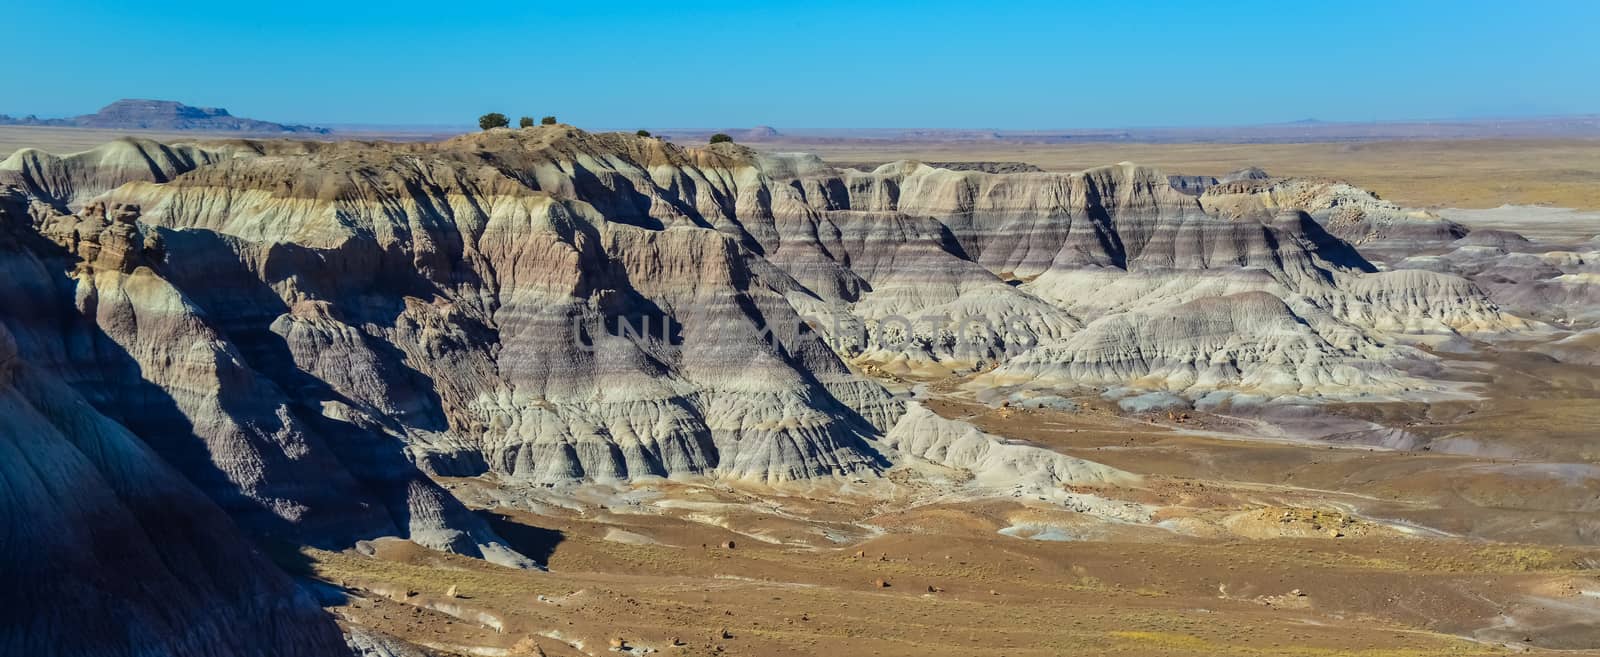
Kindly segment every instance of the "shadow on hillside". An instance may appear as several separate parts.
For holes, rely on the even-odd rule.
[[[474,511],[490,525],[491,529],[508,543],[512,548],[543,566],[547,565],[558,544],[565,540],[564,532],[529,525],[502,514],[487,510]]]

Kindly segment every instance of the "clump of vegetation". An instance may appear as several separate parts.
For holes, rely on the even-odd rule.
[[[541,119],[540,123],[543,125],[554,125],[558,122],[555,116],[546,116]]]
[[[519,128],[528,128],[532,127],[535,123],[533,117],[524,116],[519,119]]]
[[[636,136],[643,137],[647,138],[652,136],[650,132],[644,129],[636,130]]]
[[[504,114],[496,112],[491,112],[480,116],[478,124],[482,130],[489,130],[494,128],[509,127],[509,120]]]
[[[724,133],[717,133],[712,135],[709,139],[709,144],[727,143],[731,143],[734,141],[732,137]]]

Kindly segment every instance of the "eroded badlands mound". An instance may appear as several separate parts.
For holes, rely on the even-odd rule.
[[[519,568],[536,566],[429,476],[493,476],[506,483],[540,485],[662,477],[715,479],[777,486],[871,478],[895,465],[921,460],[974,471],[994,486],[1128,480],[1119,470],[1000,440],[908,402],[899,383],[968,374],[968,389],[1025,393],[1083,387],[1197,400],[1247,399],[1260,403],[1428,398],[1453,392],[1427,377],[1435,346],[1546,334],[1550,327],[1509,311],[1591,303],[1586,255],[1529,257],[1485,286],[1478,252],[1517,244],[1465,245],[1464,227],[1391,205],[1343,183],[1251,176],[1185,195],[1160,172],[1126,163],[1075,173],[988,173],[897,161],[869,171],[835,168],[810,155],[758,153],[730,143],[690,149],[655,139],[553,127],[490,131],[431,144],[227,140],[177,146],[129,139],[65,157],[25,149],[0,163],[0,386],[7,401],[7,465],[6,567],[70,555],[40,604],[102,598],[129,563],[158,558],[180,572],[156,585],[178,600],[171,614],[228,613],[259,620],[268,592],[286,586],[236,534],[205,529],[226,514],[255,539],[338,549],[382,535]],[[185,646],[93,654],[257,654],[249,640],[296,646],[278,655],[324,651],[332,625],[260,623],[238,638],[188,634]],[[135,554],[83,552],[85,527],[140,537]],[[184,559],[238,563],[212,580],[193,579]],[[174,618],[120,618],[154,641]],[[180,602],[219,595],[242,603],[220,612]],[[111,623],[119,608],[94,605],[74,612]],[[63,492],[58,481],[76,473],[95,484]],[[84,523],[83,514],[111,514],[121,523]]]

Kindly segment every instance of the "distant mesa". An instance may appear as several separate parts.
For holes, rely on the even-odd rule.
[[[173,101],[138,99],[122,99],[105,106],[96,113],[67,118],[41,119],[33,115],[17,118],[0,114],[0,125],[13,125],[113,129],[121,130],[220,131],[251,133],[282,133],[329,134],[329,129],[303,125],[290,125],[233,116],[226,109],[195,107]]]
[[[780,132],[770,126],[760,125],[743,132],[742,136],[745,140],[752,141],[758,141],[766,139],[771,139],[780,136]]]

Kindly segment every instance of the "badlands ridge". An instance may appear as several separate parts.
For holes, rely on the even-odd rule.
[[[867,170],[836,168],[811,155],[760,153],[731,143],[700,148],[558,125],[475,134],[429,144],[233,140],[168,145],[128,138],[64,157],[25,149],[0,162],[0,390],[9,455],[0,465],[23,513],[5,520],[6,566],[75,616],[128,627],[129,634],[83,650],[95,654],[332,654],[339,632],[245,541],[339,549],[382,535],[518,568],[537,568],[433,478],[489,476],[513,486],[701,478],[775,487],[846,485],[919,460],[974,472],[974,485],[1028,488],[1114,518],[1139,511],[1062,491],[1064,485],[1135,480],[1115,468],[1002,439],[924,408],[925,386],[942,381],[975,398],[1007,404],[1089,392],[1136,411],[1197,408],[1246,414],[1340,402],[1448,399],[1471,394],[1432,377],[1439,355],[1479,343],[1564,337],[1547,348],[1556,359],[1593,360],[1593,334],[1556,332],[1597,318],[1597,249],[1552,251],[1410,210],[1338,181],[1240,175],[1181,191],[1163,173],[1126,162],[1076,173],[957,171],[903,160]],[[31,633],[8,632],[4,652],[30,652],[23,637],[64,637],[61,616],[40,614]],[[125,596],[129,570],[158,573]]]

